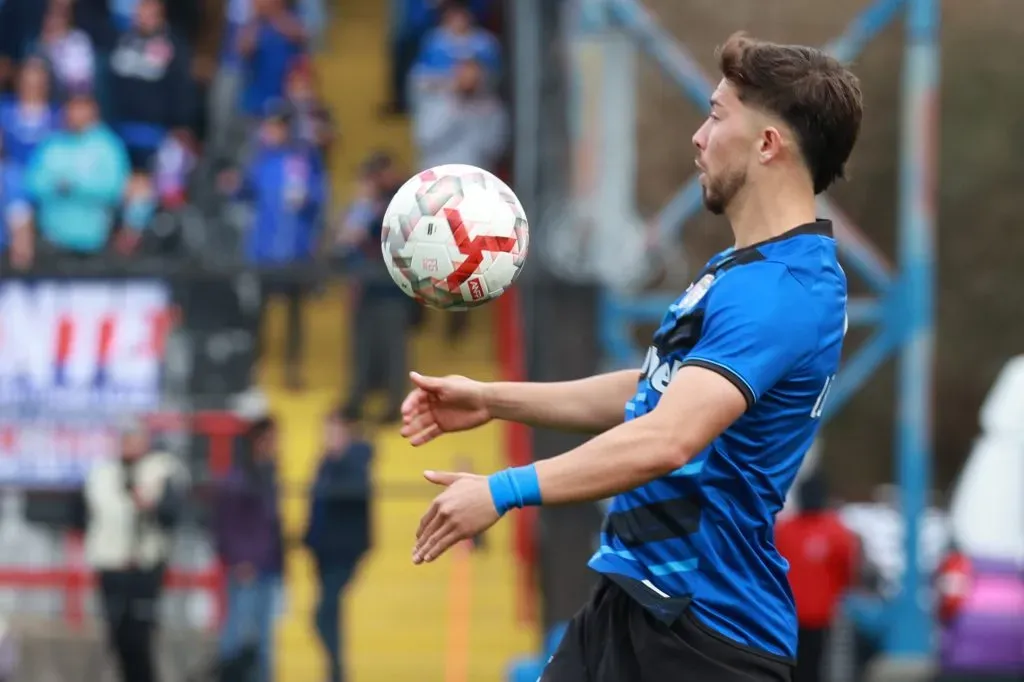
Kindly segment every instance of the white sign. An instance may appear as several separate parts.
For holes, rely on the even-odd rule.
[[[170,321],[168,288],[158,281],[120,281],[64,280],[31,282],[15,281],[0,282],[0,414],[53,416],[58,414],[138,411],[156,408],[159,402],[164,344]]]

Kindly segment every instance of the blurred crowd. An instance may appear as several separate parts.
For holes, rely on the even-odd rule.
[[[218,558],[226,571],[226,605],[215,674],[218,679],[270,680],[272,625],[280,609],[285,550],[296,542],[313,555],[322,596],[313,621],[329,661],[328,680],[341,680],[344,668],[339,599],[370,543],[367,504],[370,445],[358,434],[368,394],[380,388],[388,395],[383,421],[396,421],[406,388],[408,332],[422,320],[422,309],[402,294],[386,275],[379,245],[385,208],[413,169],[460,162],[504,173],[510,133],[496,4],[487,0],[396,0],[392,2],[389,101],[372,103],[380,117],[408,116],[413,142],[412,159],[386,148],[355,160],[338,151],[344,135],[321,94],[323,75],[314,67],[333,11],[344,17],[344,3],[309,0],[0,0],[0,274],[102,272],[109,266],[212,263],[259,274],[261,309],[274,296],[286,299],[286,382],[295,389],[302,385],[303,306],[322,274],[341,268],[359,283],[350,287],[353,379],[347,401],[325,421],[325,454],[309,494],[311,521],[302,539],[282,536],[276,471],[277,425],[268,417],[249,422],[233,465],[212,490],[209,527]],[[99,602],[121,679],[139,682],[156,679],[153,642],[161,593],[185,499],[196,490],[180,460],[151,447],[145,427],[136,422],[123,427],[121,457],[90,469],[72,524],[85,534],[86,560],[98,576]],[[332,195],[328,167],[357,167],[357,186]],[[449,332],[458,335],[467,320],[452,314]]]
[[[362,160],[331,153],[340,132],[324,101],[314,62],[332,6],[324,0],[0,0],[0,263],[18,272],[38,268],[68,272],[67,264],[145,256],[184,262],[217,260],[259,270],[265,300],[278,295],[287,301],[286,379],[289,386],[301,387],[302,303],[312,288],[308,264],[337,265],[377,281],[356,291],[354,328],[365,332],[354,343],[359,371],[348,402],[350,415],[359,415],[365,394],[379,385],[389,390],[388,420],[395,417],[405,374],[403,339],[419,313],[386,280],[378,247],[383,212],[410,169],[397,162],[393,150],[379,150]],[[509,145],[509,116],[503,97],[502,49],[491,27],[500,13],[489,0],[395,0],[392,21],[390,101],[382,103],[380,116],[409,115],[416,168],[461,162],[503,173]],[[331,199],[328,164],[360,165],[358,188],[342,188],[347,206]],[[454,315],[449,331],[458,335],[466,320]]]

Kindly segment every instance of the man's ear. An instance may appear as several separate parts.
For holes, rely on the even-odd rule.
[[[785,141],[781,132],[776,126],[768,126],[763,129],[759,138],[759,159],[761,163],[769,163],[780,154],[785,145]]]

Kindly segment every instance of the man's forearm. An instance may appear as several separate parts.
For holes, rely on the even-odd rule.
[[[563,455],[537,462],[535,468],[544,504],[558,504],[599,500],[633,489],[670,473],[686,464],[696,453],[696,449],[666,436],[664,425],[652,414],[635,419],[611,429]]]
[[[625,403],[635,394],[639,370],[623,370],[574,381],[545,383],[523,382],[498,382],[487,384],[485,390],[485,400],[491,414],[498,419],[522,423],[536,427],[591,433],[601,433],[624,422]]]

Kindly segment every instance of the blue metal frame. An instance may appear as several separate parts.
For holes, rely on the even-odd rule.
[[[826,49],[846,63],[858,56],[866,45],[903,11],[907,36],[903,68],[902,141],[900,150],[898,268],[894,267],[826,196],[819,199],[820,215],[831,218],[844,260],[869,286],[878,298],[849,301],[850,324],[875,326],[876,332],[845,365],[831,393],[825,419],[833,417],[890,355],[898,352],[899,376],[897,447],[897,472],[907,530],[904,549],[908,567],[918,565],[919,520],[926,506],[931,474],[931,373],[933,358],[935,186],[933,180],[938,142],[937,132],[939,72],[938,29],[940,19],[939,0],[875,0]],[[712,82],[685,48],[672,39],[638,0],[597,0],[606,9],[591,16],[594,20],[602,15],[614,26],[636,37],[638,45],[701,111],[707,111]],[[889,654],[903,658],[925,658],[931,650],[932,622],[919,571],[906,570],[900,594],[890,605],[886,643]],[[639,354],[629,335],[630,324],[658,321],[671,300],[659,297],[633,298],[609,291],[602,296],[600,336],[611,362],[624,367],[636,362]],[[677,238],[685,222],[701,208],[701,190],[694,177],[670,200],[655,219],[663,238]]]

